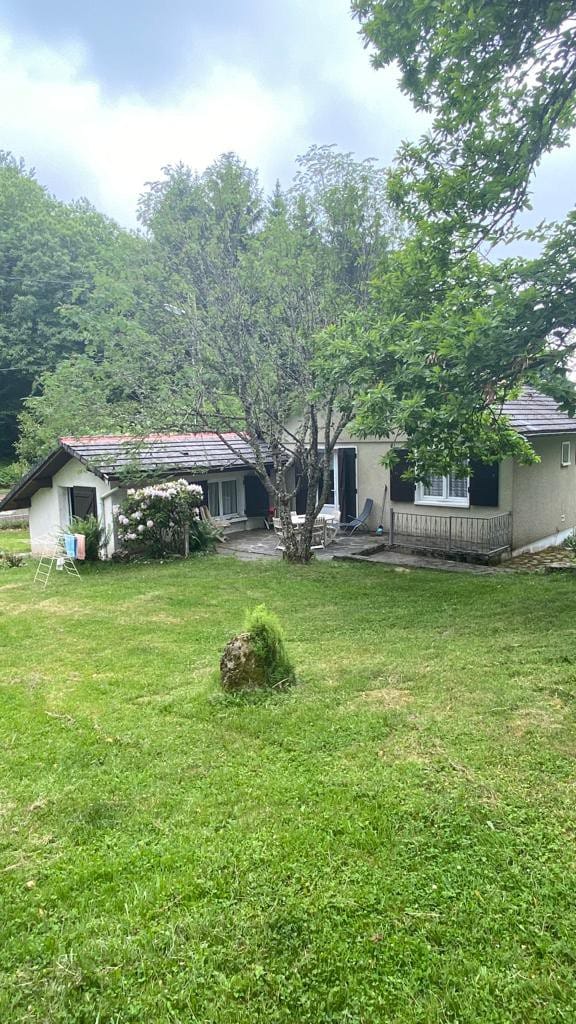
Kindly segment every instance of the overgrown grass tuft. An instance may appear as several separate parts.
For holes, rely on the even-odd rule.
[[[278,616],[268,610],[265,605],[260,604],[246,615],[244,626],[245,631],[250,634],[255,650],[261,657],[265,667],[267,685],[272,688],[281,688],[291,685],[295,682],[295,671],[286,649],[284,635]]]
[[[575,587],[572,578],[396,573],[376,566],[318,563],[308,567],[208,558],[167,564],[81,567],[82,579],[55,577],[45,592],[32,587],[33,564],[0,577],[0,902],[0,1020],[15,1024],[200,1023],[205,1024],[526,1024],[558,1024],[576,1019],[574,890],[576,654]],[[212,681],[220,652],[248,606],[264,604],[282,620],[300,685],[243,702],[223,698]]]

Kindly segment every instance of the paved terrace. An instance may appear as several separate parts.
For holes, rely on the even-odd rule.
[[[341,535],[331,544],[324,549],[314,552],[318,560],[351,560],[374,564],[384,564],[401,569],[412,569],[421,568],[439,571],[464,572],[475,574],[490,574],[496,572],[508,571],[505,566],[492,566],[476,565],[450,560],[394,551],[380,551],[384,538],[366,534],[357,534],[351,536]],[[277,549],[277,539],[274,532],[262,529],[230,535],[223,544],[218,546],[218,554],[225,556],[235,556],[244,560],[254,560],[264,558],[282,558],[282,552]]]
[[[277,549],[278,540],[273,530],[262,529],[243,532],[229,535],[223,544],[218,546],[218,553],[224,555],[234,555],[242,559],[248,560],[262,558],[282,558],[282,552]],[[350,537],[342,534],[331,544],[324,549],[315,551],[316,557],[321,560],[331,560],[337,555],[354,555],[376,546],[382,540],[365,534],[357,534]]]

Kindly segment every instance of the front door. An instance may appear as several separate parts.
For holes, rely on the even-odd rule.
[[[342,448],[336,450],[335,455],[337,459],[337,496],[336,501],[340,509],[340,519],[342,523],[349,522],[357,516],[356,458],[356,448]]]

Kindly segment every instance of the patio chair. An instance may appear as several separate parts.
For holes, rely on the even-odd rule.
[[[281,521],[279,517],[273,517],[272,522],[273,528],[276,538],[278,542],[276,546],[276,550],[285,550],[284,538]]]
[[[314,524],[312,531],[311,546],[311,550],[316,550],[325,548],[327,543],[327,525],[326,520],[321,520],[317,519]]]
[[[360,515],[356,517],[349,522],[340,524],[340,529],[351,535],[368,520],[373,508],[374,502],[370,497],[365,500],[364,506]]]
[[[340,511],[339,506],[332,504],[324,504],[318,514],[318,518],[324,518],[336,522],[340,522]]]
[[[331,504],[325,504],[318,513],[317,522],[324,522],[326,529],[326,536],[325,540],[327,545],[335,541],[338,530],[340,526],[340,510],[338,506]]]

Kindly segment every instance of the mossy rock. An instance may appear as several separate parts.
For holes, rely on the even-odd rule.
[[[232,638],[227,644],[222,655],[220,663],[220,675],[222,688],[227,692],[236,692],[264,688],[269,686],[266,660],[261,650],[257,649],[250,633],[240,633]]]

